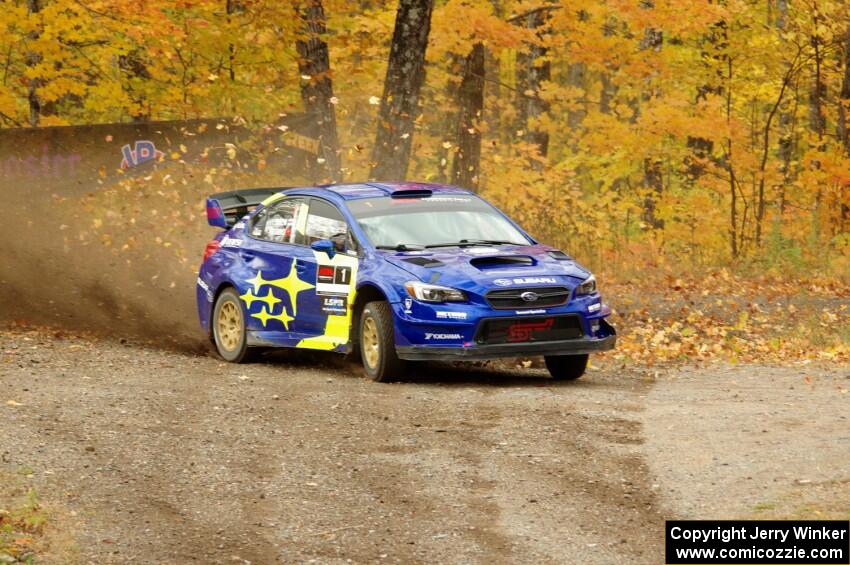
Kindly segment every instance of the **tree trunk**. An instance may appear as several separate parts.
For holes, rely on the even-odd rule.
[[[228,46],[228,73],[231,83],[235,82],[236,77],[235,64],[236,48],[235,44],[231,43]],[[231,22],[231,16],[241,12],[245,9],[238,0],[226,0],[226,6],[225,4],[228,26]]]
[[[439,184],[449,182],[451,165],[450,161],[451,149],[458,143],[457,134],[458,106],[457,101],[460,89],[460,83],[457,79],[460,74],[462,80],[465,59],[458,54],[452,53],[449,57],[449,69],[450,77],[447,83],[445,94],[446,100],[446,108],[435,125],[436,133],[440,140],[440,144],[437,150],[438,171],[436,179]]]
[[[118,56],[118,67],[123,72],[126,77],[123,83],[123,89],[127,95],[137,106],[137,108],[132,109],[130,113],[132,121],[136,123],[142,123],[150,120],[150,108],[145,106],[146,101],[143,93],[137,92],[135,88],[135,81],[147,81],[151,79],[150,72],[145,64],[141,54],[138,50],[134,49],[127,53]]]
[[[845,154],[850,158],[850,123],[848,115],[850,112],[850,28],[849,26],[844,36],[843,65],[843,77],[839,99],[839,104],[838,111],[839,115],[838,126],[838,136]]]
[[[419,95],[425,76],[425,56],[430,28],[433,0],[400,0],[398,9],[379,114],[377,132],[372,161],[371,177],[384,180],[402,180],[406,176],[411,151],[415,120],[418,112]]]
[[[319,159],[323,159],[324,168],[332,181],[339,181],[341,177],[337,128],[333,98],[333,88],[330,71],[328,46],[323,37],[326,32],[325,17],[321,0],[307,0],[306,5],[301,6],[300,13],[303,23],[303,34],[296,44],[299,71],[302,76],[301,95],[306,113],[314,120],[316,136],[319,141]]]
[[[822,141],[825,129],[826,119],[823,108],[823,101],[826,96],[826,85],[824,81],[822,69],[824,56],[822,41],[816,31],[811,39],[811,43],[814,50],[814,73],[812,79],[812,85],[810,93],[810,104],[809,109],[810,129],[817,134],[819,142]],[[816,13],[814,21],[815,27],[822,20]]]
[[[656,216],[656,198],[662,196],[664,183],[662,168],[662,159],[656,156],[651,156],[644,159],[644,175],[643,184],[648,190],[644,200],[644,209],[643,213],[644,221],[654,229],[660,229],[664,227],[664,222]],[[644,32],[644,36],[640,44],[641,50],[661,51],[663,43],[663,34],[659,29],[647,28]],[[654,9],[655,5],[653,0],[642,0],[640,6],[644,9]],[[636,102],[635,107],[640,107]],[[636,117],[638,112],[634,111]],[[648,98],[647,94],[643,95]]]
[[[457,135],[458,147],[453,164],[452,175],[452,183],[461,186],[474,190],[478,188],[479,182],[481,147],[481,133],[479,128],[483,110],[484,100],[485,64],[485,49],[483,43],[476,43],[465,61],[462,80],[459,91],[459,114],[457,122]]]
[[[842,145],[843,151],[846,156],[850,157],[850,122],[848,122],[848,113],[850,113],[850,25],[848,28],[843,39],[844,43],[843,58],[843,77],[838,104],[839,104],[838,111],[839,116],[838,123],[838,137]],[[842,202],[840,205],[840,222],[841,232],[846,230],[845,224],[850,220],[850,204]],[[842,190],[848,190],[845,186]]]
[[[818,137],[817,151],[824,151],[824,138],[826,123],[826,118],[824,114],[823,103],[827,93],[827,88],[823,78],[824,48],[822,40],[819,35],[818,27],[823,19],[816,9],[813,20],[814,32],[810,40],[814,51],[814,71],[809,100],[809,114],[810,128]],[[820,220],[823,192],[821,183],[817,182],[815,197],[812,228],[814,241],[817,246],[820,239]],[[812,160],[812,166],[817,169],[821,169],[821,163],[819,159]]]
[[[521,52],[517,53],[516,72],[516,80],[518,93],[517,112],[517,129],[526,132],[525,136],[528,141],[536,145],[540,156],[546,157],[548,153],[549,139],[549,133],[539,128],[529,131],[529,120],[538,118],[549,111],[549,103],[540,97],[542,82],[550,80],[551,75],[550,62],[540,60],[547,55],[547,48],[537,43],[527,45],[527,52]],[[526,28],[536,30],[538,38],[542,38],[545,32],[550,10],[539,9],[530,11],[518,20]],[[533,161],[535,168],[540,168],[538,161]]]
[[[662,160],[654,157],[649,157],[644,160],[644,187],[648,189],[644,201],[643,219],[652,229],[660,229],[664,227],[664,221],[656,216],[656,197],[663,194],[663,183]]]
[[[794,113],[788,107],[792,103],[789,101],[784,103],[778,119],[780,133],[779,144],[779,154],[782,164],[783,181],[778,194],[779,227],[781,231],[781,219],[785,209],[785,202],[786,186],[791,182],[792,176],[791,166],[794,140]],[[780,34],[785,30],[788,14],[788,0],[777,0],[776,9],[777,9],[776,26]]]
[[[737,259],[739,251],[738,252],[737,237],[738,232],[737,221],[737,205],[736,182],[734,168],[731,163],[732,157],[732,142],[729,138],[727,141],[727,158],[729,161],[729,179],[731,200],[730,209],[730,239],[731,251],[733,259]]]
[[[39,124],[42,113],[42,103],[39,97],[39,89],[41,86],[41,80],[33,78],[29,81],[28,90],[29,118],[29,125],[36,128]],[[27,0],[27,13],[31,18],[40,12],[42,7],[41,0]],[[31,68],[37,66],[42,60],[41,56],[33,51],[29,51],[26,56],[26,65]],[[40,34],[37,30],[33,30],[28,36],[29,41],[34,41],[38,39]]]

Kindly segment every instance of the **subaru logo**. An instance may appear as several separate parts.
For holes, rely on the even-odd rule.
[[[502,278],[498,279],[494,279],[493,283],[498,286],[509,286],[514,283],[512,283],[511,279]]]
[[[520,296],[521,299],[526,302],[533,302],[538,300],[539,296],[537,293],[529,291],[525,292],[523,292]]]

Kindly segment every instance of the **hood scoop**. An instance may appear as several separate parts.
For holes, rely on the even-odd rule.
[[[529,256],[515,255],[509,256],[495,256],[474,258],[470,260],[470,264],[480,270],[516,267],[533,266],[537,264],[536,260]]]
[[[421,267],[430,268],[440,267],[444,265],[444,263],[436,259],[428,257],[413,257],[401,259],[405,262],[413,264]]]
[[[558,250],[553,250],[548,252],[551,257],[557,260],[564,261],[571,261],[572,257],[562,251]]]

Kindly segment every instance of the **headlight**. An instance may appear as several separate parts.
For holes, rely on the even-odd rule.
[[[576,288],[575,295],[578,296],[590,295],[597,292],[597,286],[595,277],[592,275],[583,282]]]
[[[459,290],[443,286],[428,284],[417,281],[413,281],[405,283],[405,288],[410,295],[418,300],[425,302],[461,302],[467,300],[466,294]]]

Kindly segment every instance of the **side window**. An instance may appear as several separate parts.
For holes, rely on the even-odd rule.
[[[266,210],[261,211],[252,227],[251,235],[256,238],[277,243],[304,243],[303,230],[298,227],[303,221],[303,216],[306,211],[306,203],[303,199],[289,198],[273,205]]]
[[[268,209],[263,209],[258,212],[253,216],[251,220],[251,224],[250,235],[253,237],[258,239],[261,238],[265,222],[267,215]]]
[[[306,228],[306,244],[310,246],[314,241],[335,239],[347,243],[347,249],[353,249],[350,241],[348,225],[340,211],[334,206],[322,200],[311,199]]]

